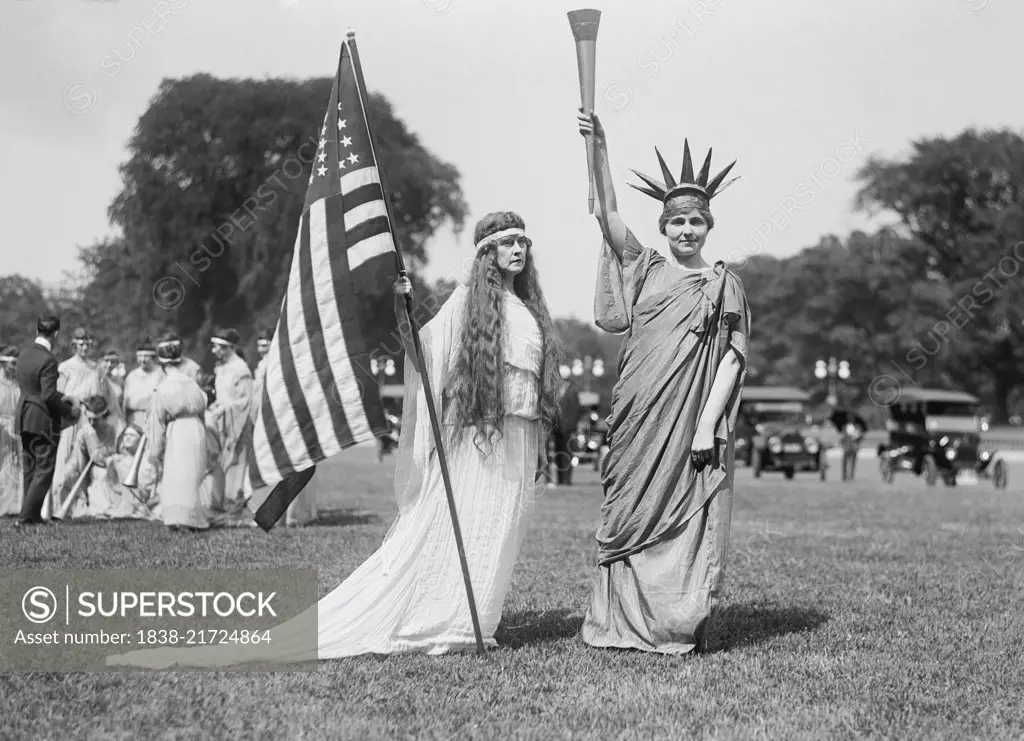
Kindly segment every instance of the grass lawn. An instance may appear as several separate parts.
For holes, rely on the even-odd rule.
[[[316,673],[9,674],[0,676],[0,739],[191,739],[550,738],[639,739],[664,738],[810,739],[879,738],[1018,739],[1024,737],[1024,618],[1021,595],[1024,567],[1024,472],[1011,467],[1011,488],[997,493],[987,481],[975,487],[930,489],[906,474],[885,488],[870,465],[862,465],[859,482],[847,484],[769,475],[755,482],[746,468],[739,472],[724,599],[711,628],[708,654],[691,659],[589,649],[578,638],[596,549],[593,538],[599,516],[600,488],[593,473],[584,473],[573,489],[548,490],[539,507],[513,582],[497,637],[500,647],[482,659],[473,656],[361,658],[323,663]],[[322,594],[333,588],[378,546],[396,511],[390,491],[391,459],[379,466],[371,453],[359,448],[345,453],[323,470],[339,483],[320,525],[299,530],[232,530],[180,536],[148,523],[69,524],[28,534],[14,532],[9,519],[0,524],[0,566],[7,568],[318,568]]]

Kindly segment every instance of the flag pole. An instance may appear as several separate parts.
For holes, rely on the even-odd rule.
[[[441,430],[436,411],[418,329],[412,322],[412,308],[411,297],[407,295],[405,299],[406,319],[411,329],[418,370],[422,380],[442,478],[444,484],[467,596],[475,637],[478,654],[483,654],[485,650],[460,527],[446,457],[443,449]],[[369,143],[379,175],[392,234],[395,240],[395,251],[401,277],[406,277],[407,273],[398,244],[390,193],[387,187],[383,166],[377,157],[371,132]],[[366,89],[355,41],[355,31],[350,27],[346,34],[357,84],[357,91],[363,104],[364,116],[368,110],[368,102],[363,95]],[[371,131],[367,121],[367,131]]]

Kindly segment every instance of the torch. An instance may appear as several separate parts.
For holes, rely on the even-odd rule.
[[[596,43],[601,11],[592,9],[572,10],[567,14],[576,45],[576,49],[581,100],[585,113],[593,111],[595,94]],[[594,180],[593,167],[594,153],[592,136],[587,138],[587,155],[589,182],[589,213],[594,214]]]

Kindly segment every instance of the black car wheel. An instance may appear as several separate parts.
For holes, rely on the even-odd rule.
[[[994,462],[993,477],[993,482],[996,489],[1004,489],[1007,487],[1008,479],[1006,465],[1002,459]]]
[[[795,470],[792,468],[785,468],[784,471],[784,475],[786,479],[793,479],[795,475]]]

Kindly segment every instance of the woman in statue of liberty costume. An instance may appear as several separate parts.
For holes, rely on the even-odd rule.
[[[734,162],[709,181],[710,152],[695,178],[687,142],[678,183],[656,149],[665,183],[636,172],[646,185],[636,188],[662,202],[659,230],[667,239],[670,257],[642,246],[620,217],[611,180],[605,134],[597,116],[579,112],[580,133],[593,137],[595,186],[599,207],[594,209],[604,237],[595,302],[595,321],[605,331],[625,334],[609,420],[609,453],[601,470],[604,493],[598,564],[591,600],[582,629],[583,641],[595,647],[636,649],[667,654],[684,654],[702,650],[709,616],[721,587],[731,518],[736,417],[745,373],[750,314],[741,281],[722,261],[710,265],[702,256],[705,239],[714,225],[709,201],[733,181],[723,182]]]

